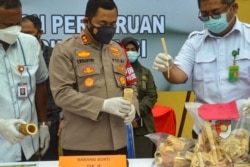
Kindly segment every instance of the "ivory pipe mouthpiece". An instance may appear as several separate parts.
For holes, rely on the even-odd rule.
[[[124,99],[130,102],[132,102],[133,96],[133,89],[131,88],[125,88],[124,91]]]
[[[35,135],[37,133],[38,129],[36,124],[32,123],[27,123],[29,124],[20,124],[19,127],[19,132],[25,135]]]

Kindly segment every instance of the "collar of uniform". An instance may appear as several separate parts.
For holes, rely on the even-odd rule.
[[[237,15],[236,17],[235,15],[236,19],[235,23],[232,29],[226,34],[222,37],[218,36],[216,36],[212,34],[207,30],[204,31],[206,31],[205,34],[204,39],[208,38],[206,37],[215,38],[223,38],[228,36],[234,32],[239,31],[237,32],[242,32],[241,23],[238,19]]]

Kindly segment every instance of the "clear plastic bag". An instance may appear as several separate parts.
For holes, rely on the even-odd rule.
[[[244,100],[236,100],[237,107],[240,117],[239,119],[235,120],[230,120],[231,122],[229,134],[225,137],[221,137],[218,132],[218,127],[215,120],[207,121],[201,119],[198,113],[198,109],[201,105],[201,103],[186,103],[185,106],[187,110],[193,118],[195,123],[200,130],[200,132],[198,136],[198,140],[194,149],[194,153],[191,162],[191,167],[220,167],[243,166],[245,167],[250,166],[249,161],[250,163],[249,150],[249,141],[250,119],[243,112],[242,107],[243,109]],[[224,125],[219,123],[220,128],[224,129]]]
[[[246,100],[239,100],[233,103],[234,109],[237,109],[239,113],[239,118],[236,120],[204,120],[200,117],[198,113],[199,107],[203,105],[202,103],[185,103],[185,107],[193,119],[196,126],[196,128],[199,132],[198,136],[198,140],[183,138],[178,138],[169,134],[163,133],[155,133],[146,135],[151,141],[155,143],[157,149],[154,156],[155,160],[153,167],[250,167],[249,145],[250,131],[250,113],[243,113],[243,105]],[[221,135],[223,131],[230,132],[226,135]],[[230,124],[224,124],[225,122]],[[221,128],[218,131],[218,127]],[[235,107],[236,103],[237,107]]]
[[[157,148],[155,154],[154,153],[155,162],[154,166],[157,167],[171,167],[175,166],[182,167],[189,167],[191,161],[189,157],[195,145],[196,140],[192,139],[180,138],[178,138],[169,134],[163,133],[154,133],[146,135],[152,142],[154,142]]]
[[[198,115],[198,108],[203,104],[201,103],[187,102],[186,104],[185,102],[185,107],[192,118],[197,130],[198,130],[202,129],[202,125],[203,126],[205,121]]]

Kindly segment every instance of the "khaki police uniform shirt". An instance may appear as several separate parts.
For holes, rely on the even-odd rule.
[[[101,111],[102,106],[105,99],[115,97],[123,97],[123,89],[126,85],[126,70],[125,66],[127,61],[123,50],[116,42],[112,41],[107,45],[103,45],[103,47],[88,42],[87,37],[83,34],[74,36],[56,44],[54,48],[50,63],[49,69],[51,89],[56,103],[62,110],[64,117],[64,122],[61,139],[63,149],[76,150],[89,150],[93,151],[108,150],[116,150],[126,146],[126,127],[122,118],[106,113]],[[134,97],[134,104],[138,109],[138,103],[136,99],[137,94],[135,92]]]

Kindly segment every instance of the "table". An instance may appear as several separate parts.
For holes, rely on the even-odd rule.
[[[6,167],[11,165],[32,164],[36,164],[36,167],[57,167],[59,166],[59,162],[57,161],[38,161],[34,162],[27,162],[5,163],[0,163],[0,167],[7,165],[6,166]],[[144,159],[128,159],[129,161],[129,167],[152,167],[152,165],[154,161],[154,159],[152,158],[146,158]]]

